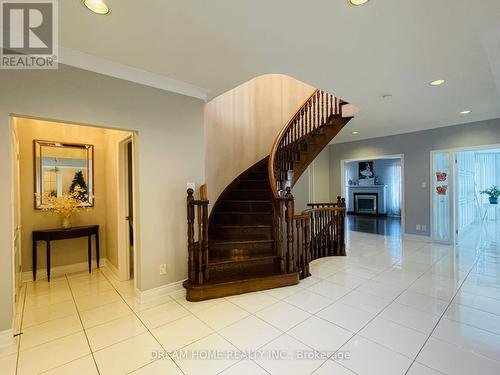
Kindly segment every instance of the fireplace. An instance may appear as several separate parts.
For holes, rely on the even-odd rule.
[[[378,215],[378,193],[354,193],[354,212],[357,214],[371,214]]]

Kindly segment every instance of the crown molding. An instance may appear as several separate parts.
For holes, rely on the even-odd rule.
[[[60,46],[59,49],[59,63],[121,79],[151,87],[192,97],[207,101],[209,96],[209,90],[184,82],[173,79],[154,73],[149,72],[144,70],[117,63],[78,51]]]

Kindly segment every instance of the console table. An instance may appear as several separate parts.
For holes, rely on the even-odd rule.
[[[97,268],[99,268],[99,225],[92,225],[88,226],[82,226],[69,228],[67,229],[63,228],[44,230],[32,231],[33,251],[32,255],[33,259],[33,279],[36,280],[37,258],[37,241],[46,241],[47,273],[48,281],[50,281],[51,246],[51,241],[85,237],[88,237],[88,263],[89,273],[91,273],[92,249],[92,235],[95,235],[96,243],[96,258]]]

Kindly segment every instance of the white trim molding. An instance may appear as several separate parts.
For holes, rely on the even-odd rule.
[[[184,291],[183,284],[184,280],[179,281],[175,282],[155,288],[142,291],[136,288],[136,293],[137,299],[139,303],[147,303],[152,301],[155,299],[166,296],[175,294]]]
[[[74,273],[88,270],[88,262],[83,262],[61,266],[51,267],[51,278],[62,276],[66,274]],[[41,267],[37,269],[36,276],[38,280],[47,279],[46,267]],[[22,282],[28,282],[33,281],[33,271],[26,271],[22,273]],[[106,258],[100,258],[100,268],[107,267],[108,263]],[[93,270],[97,268],[96,260],[92,260],[92,268]]]
[[[14,338],[14,333],[13,329],[9,329],[0,332],[0,348],[6,346],[11,345],[15,343]]]
[[[98,73],[136,83],[151,87],[184,95],[200,99],[206,102],[208,99],[210,90],[154,73],[104,59],[98,57],[61,46],[59,49],[59,62],[63,64]]]

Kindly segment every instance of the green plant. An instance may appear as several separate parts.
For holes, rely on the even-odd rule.
[[[479,192],[482,194],[486,194],[493,198],[498,198],[500,195],[500,189],[497,187],[499,186],[492,186],[492,187],[486,190],[482,191]]]

